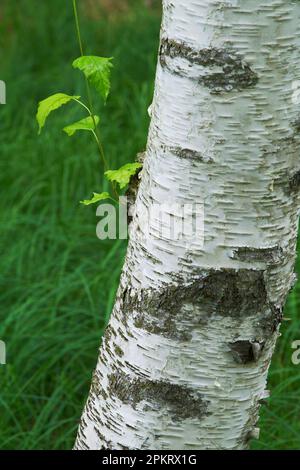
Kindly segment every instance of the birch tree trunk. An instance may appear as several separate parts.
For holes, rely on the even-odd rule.
[[[300,2],[289,0],[163,0],[163,18],[155,90],[146,156],[130,229],[130,242],[113,313],[103,341],[88,400],[81,420],[75,449],[246,449],[250,439],[259,433],[256,427],[260,403],[264,399],[267,375],[276,340],[286,297],[294,282],[294,267],[299,205],[300,165],[300,109],[297,88],[300,83]],[[149,227],[144,216],[153,205],[167,202],[181,205],[204,202],[204,246],[196,237],[191,243],[185,231],[180,239],[149,236],[157,230],[157,216],[150,214]]]

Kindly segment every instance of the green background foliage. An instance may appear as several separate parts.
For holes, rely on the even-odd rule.
[[[1,196],[0,201],[0,337],[7,344],[7,364],[0,367],[0,449],[68,449],[72,447],[78,422],[88,390],[103,329],[111,311],[126,247],[123,241],[98,241],[95,232],[97,221],[94,206],[86,208],[77,203],[95,191],[109,191],[109,182],[104,178],[95,144],[87,133],[78,133],[70,140],[61,132],[65,126],[82,118],[82,111],[68,105],[50,117],[47,129],[38,138],[35,117],[37,102],[58,91],[85,96],[85,85],[79,73],[70,66],[79,55],[71,2],[24,0],[2,0],[0,7],[0,78],[7,83],[7,104],[0,107]],[[146,7],[143,0],[130,1],[130,8],[116,1],[116,8],[110,6],[104,11],[96,8],[97,1],[81,0],[81,22],[86,54],[114,58],[111,94],[105,107],[95,93],[96,111],[101,117],[101,136],[112,169],[134,160],[136,154],[145,148],[148,123],[147,109],[152,98],[160,18],[159,8]],[[300,403],[299,399],[300,367],[291,363],[291,342],[300,338],[300,319],[299,310],[300,288],[298,283],[289,300],[284,316],[292,319],[284,323],[271,370],[269,385],[271,396],[268,406],[263,406],[260,424],[262,438],[251,446],[260,449],[296,449],[300,447]],[[103,1],[103,6],[114,4]]]

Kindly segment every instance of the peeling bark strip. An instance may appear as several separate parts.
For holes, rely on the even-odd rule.
[[[129,245],[114,308],[102,345],[92,385],[79,428],[75,449],[153,449],[157,450],[246,449],[250,439],[258,436],[257,424],[259,407],[264,399],[268,370],[278,335],[284,302],[294,279],[295,251],[300,201],[299,150],[300,138],[294,123],[299,119],[298,84],[300,73],[300,1],[272,0],[163,0],[162,44],[157,71],[146,155],[132,215]],[[158,218],[153,209],[168,202],[183,205],[205,202],[205,241],[195,239],[189,244],[161,236],[153,240],[148,234],[157,232]],[[183,239],[188,238],[188,229],[183,227]],[[225,93],[232,90],[243,90],[238,93]]]
[[[258,81],[258,76],[251,68],[249,64],[245,63],[237,53],[229,49],[220,49],[214,48],[204,49],[197,51],[185,44],[164,38],[161,42],[160,51],[160,62],[162,67],[168,67],[172,72],[172,65],[167,60],[167,58],[173,59],[179,57],[187,60],[192,64],[200,65],[206,68],[220,67],[223,71],[219,72],[212,72],[199,78],[199,82],[210,89],[213,93],[219,93],[223,91],[230,92],[234,90],[238,90],[251,87],[256,85]],[[180,73],[175,68],[175,73]]]
[[[190,418],[198,420],[208,414],[208,403],[198,393],[186,386],[160,381],[151,381],[150,379],[138,378],[132,378],[122,372],[117,372],[109,376],[109,393],[113,396],[117,397],[123,403],[132,405],[135,410],[141,402],[144,402],[146,407],[166,407],[169,411],[171,417],[174,422],[184,420]]]

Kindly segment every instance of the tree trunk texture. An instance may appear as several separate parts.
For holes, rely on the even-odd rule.
[[[151,122],[144,166],[135,204],[127,255],[114,308],[102,345],[89,396],[82,416],[75,449],[246,449],[250,439],[258,436],[257,422],[260,404],[267,394],[266,381],[287,295],[293,285],[299,205],[300,167],[300,107],[297,93],[300,77],[300,2],[289,0],[164,0],[162,28]],[[149,236],[157,231],[157,218],[150,215],[149,227],[144,216],[153,205],[167,202],[180,204],[204,203],[204,247],[198,239],[192,241],[183,233],[181,239]]]

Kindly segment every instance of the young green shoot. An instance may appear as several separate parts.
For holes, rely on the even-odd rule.
[[[88,56],[84,54],[83,44],[81,35],[77,4],[76,0],[73,0],[73,6],[76,30],[80,53],[80,57],[74,60],[72,64],[73,68],[80,70],[83,74],[85,79],[87,95],[87,103],[82,100],[81,96],[62,93],[57,93],[39,102],[38,109],[36,116],[40,134],[49,116],[52,112],[69,103],[74,103],[82,107],[87,114],[81,119],[64,127],[63,130],[70,138],[79,131],[86,131],[90,132],[96,142],[101,160],[105,171],[104,175],[111,184],[115,199],[108,192],[94,193],[91,199],[80,201],[81,204],[88,205],[100,202],[107,199],[111,199],[117,202],[119,194],[116,188],[118,184],[121,190],[125,188],[129,183],[132,176],[136,174],[143,166],[139,163],[129,163],[116,170],[109,170],[102,143],[99,129],[100,117],[94,113],[94,108],[92,100],[90,86],[93,86],[99,96],[105,104],[109,95],[111,87],[111,71],[113,67],[112,62],[113,58],[100,57],[93,55]]]

